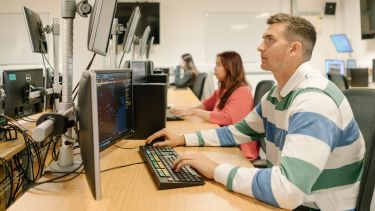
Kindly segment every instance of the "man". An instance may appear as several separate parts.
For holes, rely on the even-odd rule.
[[[241,122],[231,126],[179,136],[164,129],[147,138],[149,143],[158,136],[165,136],[167,140],[154,145],[161,146],[167,145],[172,146],[182,145],[193,146],[233,146],[264,137],[268,167],[264,169],[236,167],[226,163],[219,165],[201,154],[186,154],[176,160],[174,166],[177,171],[184,165],[190,165],[206,177],[223,184],[230,190],[250,196],[275,206],[289,209],[293,209],[302,205],[311,208],[325,210],[350,210],[355,208],[365,151],[363,138],[355,121],[349,104],[341,92],[308,63],[311,57],[316,39],[316,32],[312,24],[304,19],[284,14],[276,14],[268,19],[269,26],[263,34],[263,42],[258,48],[261,54],[261,67],[265,70],[272,71],[277,83],[262,99],[260,104]]]

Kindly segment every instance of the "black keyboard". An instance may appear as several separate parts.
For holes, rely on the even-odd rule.
[[[173,148],[169,147],[156,147],[145,145],[147,146],[140,146],[140,152],[142,156],[150,170],[157,185],[160,190],[167,189],[185,187],[203,185],[204,183],[203,179],[192,169],[188,166],[182,167],[179,172],[175,172],[172,170],[172,166],[175,159],[179,156]]]

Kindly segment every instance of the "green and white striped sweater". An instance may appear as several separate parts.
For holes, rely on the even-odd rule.
[[[254,140],[263,139],[269,168],[264,169],[236,167],[226,163],[218,166],[214,173],[214,179],[223,184],[230,190],[253,197],[277,207],[292,209],[302,205],[323,210],[354,210],[359,189],[365,151],[364,141],[354,117],[348,102],[336,86],[311,67],[309,63],[304,63],[299,67],[280,92],[277,87],[273,87],[262,99],[260,104],[238,124],[226,127],[184,135],[187,146],[233,146]]]

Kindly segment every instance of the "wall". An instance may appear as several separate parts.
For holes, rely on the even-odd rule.
[[[178,64],[180,55],[186,52],[192,53],[199,67],[202,67],[202,71],[209,71],[213,69],[214,62],[208,64],[205,60],[205,31],[204,14],[208,12],[246,12],[265,11],[276,12],[281,11],[286,12],[290,12],[290,2],[283,0],[269,0],[265,1],[249,0],[234,0],[230,1],[204,0],[160,0],[161,28],[161,44],[154,47],[150,58],[155,62],[155,66],[172,66]],[[352,56],[357,59],[360,65],[370,65],[371,59],[375,57],[375,40],[364,41],[360,39],[360,31],[359,0],[342,0],[337,2],[336,15],[332,16],[322,16],[319,26],[321,32],[318,36],[317,44],[312,57],[312,62],[315,67],[323,71],[325,59],[345,59],[349,56],[346,54],[338,54],[330,40],[329,35],[335,33],[346,32],[352,41],[354,52]],[[87,50],[87,34],[88,18],[83,18],[77,15],[74,22],[74,49],[73,68],[74,74],[73,81],[77,83],[82,72],[86,67],[93,54]],[[0,8],[0,12],[20,12],[22,4],[27,6],[37,12],[49,12],[50,22],[52,22],[52,18],[60,17],[60,0],[51,0],[47,1],[43,0],[15,0],[4,2]],[[98,55],[95,60],[92,66],[94,68],[101,68],[108,65],[109,59]],[[246,70],[249,72],[256,71],[260,72],[259,64],[246,64]],[[323,13],[325,0],[314,0],[321,8],[321,14]],[[49,39],[49,46],[52,46],[52,37],[50,34]],[[49,57],[52,62],[53,58],[51,53]],[[256,51],[256,49],[249,49],[249,51]],[[60,56],[62,47],[60,43]],[[313,16],[309,18],[317,18]]]

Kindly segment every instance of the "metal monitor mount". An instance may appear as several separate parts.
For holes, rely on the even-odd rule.
[[[37,122],[38,126],[33,131],[33,137],[36,141],[41,142],[51,135],[57,135],[61,132],[62,138],[58,161],[52,163],[46,170],[54,172],[70,172],[78,168],[82,161],[75,161],[73,157],[73,145],[76,141],[77,137],[73,130],[76,128],[76,122],[77,113],[72,98],[73,59],[73,22],[76,12],[85,18],[91,11],[91,6],[88,2],[88,0],[83,0],[76,4],[74,0],[62,0],[62,22],[63,28],[62,32],[63,44],[62,71],[63,71],[62,94],[62,101],[59,107],[58,113],[50,113],[41,116]],[[59,78],[55,76],[55,82]],[[58,62],[58,57],[54,59]],[[66,124],[61,124],[62,121]],[[54,41],[58,42],[58,39]]]

